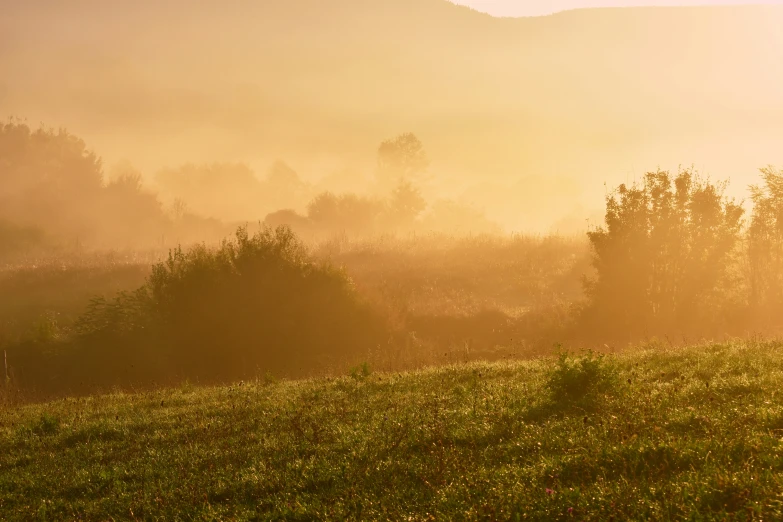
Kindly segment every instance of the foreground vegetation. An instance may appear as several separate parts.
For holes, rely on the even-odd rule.
[[[5,408],[0,421],[0,511],[7,520],[118,519],[154,520],[471,519],[547,520],[566,519],[777,519],[782,518],[783,434],[783,344],[753,342],[676,349],[654,346],[617,356],[576,355],[534,361],[460,365],[402,374],[375,374],[366,365],[341,378],[280,382],[268,379],[212,389],[193,386],[135,394],[119,394]]]

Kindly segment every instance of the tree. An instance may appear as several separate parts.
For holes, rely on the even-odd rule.
[[[405,181],[401,181],[392,193],[389,202],[389,219],[392,226],[397,228],[409,226],[417,219],[427,206],[426,200],[422,196],[419,190],[409,182]]]
[[[271,167],[264,182],[264,186],[265,196],[264,201],[268,207],[275,209],[301,207],[308,201],[311,195],[311,190],[308,184],[303,181],[295,170],[282,161],[276,161]]]
[[[760,314],[779,313],[783,305],[783,170],[768,167],[761,169],[764,185],[750,187],[754,206],[748,233],[748,250],[750,294],[750,303],[756,315]]]
[[[737,203],[724,197],[724,185],[701,180],[691,171],[682,171],[673,179],[668,172],[657,171],[646,175],[641,186],[621,186],[607,197],[605,226],[588,233],[593,253],[594,278],[584,281],[590,302],[587,311],[600,329],[610,329],[623,336],[629,336],[696,329],[700,324],[720,319],[721,300],[727,297],[726,291],[732,257],[740,238],[743,210]]]
[[[102,162],[96,154],[88,150],[85,142],[63,129],[58,130],[44,129],[31,130],[26,124],[11,121],[0,125],[0,212],[0,216],[12,221],[70,233],[81,233],[94,225],[94,212],[103,187],[103,177]]]
[[[419,182],[429,166],[430,162],[421,142],[414,133],[405,133],[381,143],[377,153],[378,179],[381,184],[389,187],[394,186],[402,182]]]
[[[144,189],[143,178],[140,172],[129,165],[120,165],[115,171],[105,188],[103,200],[104,208],[101,221],[104,234],[103,240],[113,244],[135,245],[136,246],[148,244],[152,238],[159,237],[168,226],[170,221],[156,195]]]
[[[365,234],[370,233],[375,229],[378,218],[384,210],[384,202],[352,194],[335,195],[329,192],[325,192],[315,197],[308,205],[308,217],[312,223],[325,231],[358,234]]]

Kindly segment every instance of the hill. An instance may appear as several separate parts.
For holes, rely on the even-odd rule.
[[[442,0],[295,0],[260,2],[236,0],[214,4],[167,0],[160,2],[106,2],[79,0],[65,4],[51,1],[7,4],[0,22],[0,108],[2,112],[73,129],[110,160],[128,158],[148,170],[184,161],[243,160],[266,168],[273,158],[283,157],[307,176],[318,177],[348,165],[369,173],[379,141],[408,129],[420,135],[432,156],[435,179],[430,192],[456,195],[491,209],[493,216],[514,227],[538,228],[563,216],[565,207],[591,206],[602,197],[601,184],[627,180],[659,165],[665,168],[694,164],[716,177],[734,177],[740,192],[761,165],[780,162],[778,144],[783,133],[783,72],[770,64],[783,63],[783,7],[646,8],[573,11],[541,18],[497,19]],[[569,203],[555,203],[566,192]]]
[[[605,520],[610,519],[778,519],[783,516],[779,500],[783,463],[781,458],[783,347],[778,343],[746,343],[667,350],[660,346],[603,359],[588,355],[552,360],[461,365],[403,374],[375,374],[364,367],[343,378],[277,383],[270,379],[219,388],[184,387],[141,394],[119,394],[0,409],[0,510],[6,520],[57,519],[218,519],[222,520],[409,519]]]

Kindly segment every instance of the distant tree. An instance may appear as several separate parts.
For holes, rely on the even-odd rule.
[[[427,204],[421,193],[412,183],[405,181],[401,181],[392,193],[389,199],[388,216],[389,225],[393,228],[403,228],[410,227],[426,208]]]
[[[170,212],[174,220],[181,220],[189,211],[188,205],[183,199],[179,198],[175,198],[170,207]]]
[[[104,241],[112,237],[112,244],[139,245],[144,244],[159,236],[168,225],[169,220],[156,194],[144,189],[143,178],[141,173],[129,165],[122,165],[113,174],[104,191],[102,219]]]
[[[372,232],[375,228],[379,217],[385,209],[383,202],[353,194],[336,195],[328,192],[317,195],[307,206],[308,216],[312,223],[324,231],[349,233],[354,234],[366,234]]]
[[[63,129],[55,130],[41,128],[33,131],[24,123],[12,121],[0,125],[0,216],[10,220],[56,230],[77,233],[84,232],[94,221],[94,212],[103,187],[103,172],[101,159],[86,147],[85,142]]]
[[[377,154],[378,179],[381,184],[387,186],[395,186],[402,182],[413,182],[420,181],[430,164],[429,159],[419,138],[414,133],[405,133],[394,138],[380,143]]]
[[[264,220],[264,225],[268,226],[275,229],[281,226],[285,226],[289,228],[301,237],[309,234],[311,226],[311,221],[306,217],[291,209],[283,209],[268,214]]]
[[[297,173],[297,172],[284,162],[278,159],[271,167],[267,176],[267,182],[275,186],[284,187],[293,187],[300,186],[302,182]]]
[[[740,239],[743,210],[738,204],[724,197],[724,185],[701,180],[690,171],[680,172],[674,179],[667,171],[646,174],[642,186],[621,186],[607,197],[605,225],[588,234],[593,253],[594,277],[584,282],[590,303],[587,316],[596,321],[595,326],[624,336],[658,333],[672,329],[683,330],[698,328],[699,324],[719,319],[721,300],[726,299],[732,255]]]
[[[756,314],[779,314],[783,309],[783,170],[767,167],[760,170],[765,184],[751,187],[751,195],[754,205],[748,232],[748,255],[750,274],[750,302]]]
[[[303,181],[294,169],[282,161],[276,161],[272,166],[269,171],[264,182],[265,201],[270,208],[300,207],[308,201],[311,195],[311,189],[308,184]]]

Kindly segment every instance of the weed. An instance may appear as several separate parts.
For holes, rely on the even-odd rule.
[[[52,435],[58,432],[60,427],[60,421],[56,416],[46,413],[42,413],[40,417],[30,426],[30,431],[40,436]]]
[[[273,375],[270,371],[266,371],[263,378],[263,381],[265,385],[271,385],[275,384],[279,382],[279,379]]]
[[[370,366],[367,362],[363,362],[363,363],[350,369],[349,374],[352,378],[358,381],[364,380],[368,378],[372,373]]]
[[[547,387],[553,400],[557,403],[579,402],[595,400],[600,394],[616,389],[619,382],[618,368],[614,361],[602,354],[597,354],[590,349],[579,357],[568,352],[561,352],[556,362],[555,368],[551,372],[548,378]]]

